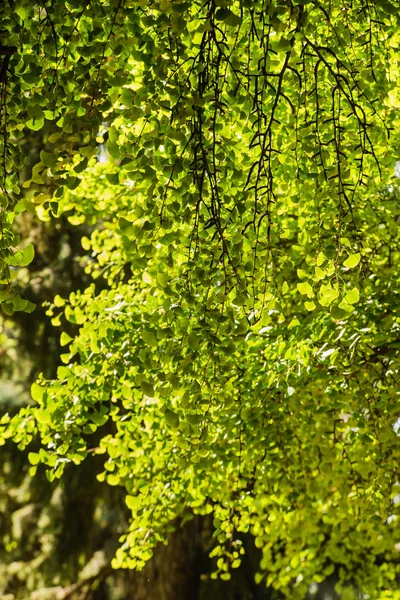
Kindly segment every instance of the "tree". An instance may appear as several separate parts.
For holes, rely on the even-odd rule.
[[[23,450],[38,433],[43,447],[29,455],[33,474],[42,462],[50,480],[61,476],[67,463],[79,463],[91,455],[104,455],[104,469],[97,478],[125,488],[133,518],[114,560],[115,567],[142,568],[176,521],[197,514],[213,514],[218,575],[225,580],[240,563],[243,552],[241,534],[251,532],[263,554],[257,579],[291,597],[304,598],[310,585],[337,572],[345,597],[360,592],[381,598],[398,588],[398,368],[398,186],[394,178],[399,128],[398,2],[334,0],[327,7],[317,1],[211,0],[205,2],[131,1],[27,3],[19,0],[3,6],[2,67],[3,187],[3,309],[9,312],[34,308],[19,292],[17,267],[29,263],[33,249],[14,250],[18,241],[10,229],[16,215],[28,209],[45,219],[67,213],[72,224],[88,223],[94,231],[83,240],[91,286],[64,299],[57,295],[48,311],[54,325],[75,324],[80,328],[74,337],[62,332],[61,343],[67,347],[55,380],[40,378],[32,387],[33,406],[2,418],[3,438],[13,438]],[[25,126],[36,131],[47,125],[46,145],[22,195],[17,181]],[[98,144],[105,144],[111,161],[95,165]]]

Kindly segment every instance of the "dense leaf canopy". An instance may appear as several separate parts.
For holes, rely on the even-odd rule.
[[[22,292],[18,275],[33,257],[32,245],[21,250],[11,225],[18,214],[29,211],[46,220],[66,214],[74,226],[85,222],[92,233],[83,239],[86,270],[94,281],[85,291],[55,298],[47,313],[63,330],[61,341],[66,348],[56,381],[39,380],[32,388],[33,405],[2,421],[2,438],[13,438],[23,449],[39,433],[43,448],[30,456],[33,473],[41,462],[48,466],[48,478],[60,477],[67,462],[79,463],[92,453],[105,454],[104,470],[98,479],[125,487],[133,519],[114,561],[115,566],[141,568],[178,516],[213,512],[219,575],[225,579],[241,560],[240,532],[252,532],[263,556],[257,577],[291,597],[303,598],[312,582],[321,582],[336,569],[350,599],[353,587],[375,598],[393,598],[399,583],[399,402],[399,192],[394,173],[399,154],[399,10],[397,1],[360,0],[304,1],[218,0],[182,2],[177,0],[7,1],[1,10],[2,239],[1,243],[2,299],[5,312],[34,309]],[[45,148],[22,189],[19,174],[24,162],[22,143],[26,130],[42,131]]]

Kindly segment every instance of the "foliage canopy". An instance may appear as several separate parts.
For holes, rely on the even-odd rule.
[[[183,1],[122,0],[37,2],[10,0],[2,7],[1,86],[2,165],[1,299],[4,311],[33,309],[18,288],[18,271],[34,257],[31,245],[21,251],[11,225],[18,214],[29,210],[45,220],[67,213],[72,224],[89,223],[93,234],[83,239],[87,271],[94,281],[84,292],[55,298],[48,315],[63,328],[62,342],[66,347],[56,381],[39,380],[31,389],[35,404],[1,420],[3,439],[12,437],[23,449],[39,433],[43,448],[29,455],[33,473],[44,462],[50,479],[61,476],[67,462],[79,463],[91,453],[105,454],[103,481],[125,487],[133,519],[115,559],[115,566],[140,568],[177,517],[193,512],[214,514],[218,574],[225,579],[241,560],[240,532],[251,532],[263,554],[258,577],[291,597],[303,598],[310,584],[338,570],[342,581],[372,596],[398,587],[399,497],[398,379],[399,375],[399,275],[398,188],[393,172],[399,156],[399,2],[362,0],[302,1],[231,0]],[[21,145],[26,128],[42,132],[46,148],[22,188],[18,173],[25,160]],[[95,163],[99,144],[105,144],[108,161]],[[77,326],[69,336],[65,323]]]

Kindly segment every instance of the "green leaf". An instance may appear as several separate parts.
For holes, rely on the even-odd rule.
[[[109,153],[112,158],[118,159],[120,155],[120,151],[119,147],[117,143],[110,140],[109,140],[106,145],[108,153]]]
[[[12,315],[14,311],[13,304],[11,301],[4,301],[1,305],[1,307],[4,313],[8,315]]]
[[[60,341],[61,346],[65,346],[68,344],[72,341],[73,341],[73,338],[63,331],[61,334]]]
[[[65,304],[65,300],[60,296],[57,294],[54,298],[53,302],[56,307],[63,307]]]
[[[31,465],[37,465],[40,461],[40,456],[38,453],[30,452],[28,454],[28,459]]]
[[[319,292],[318,300],[321,305],[328,307],[335,300],[339,297],[339,292],[336,287],[332,288],[330,284],[322,285]]]
[[[111,185],[119,185],[119,174],[117,173],[110,173],[106,175],[107,179]]]
[[[51,422],[51,415],[48,411],[42,410],[36,410],[36,411],[35,415],[38,422],[43,424],[47,424]]]
[[[40,159],[41,161],[46,167],[53,168],[57,166],[57,156],[44,150],[40,150]]]
[[[106,414],[101,414],[98,412],[93,412],[90,417],[93,422],[94,423],[98,426],[101,426],[105,424],[108,420],[108,415]]]
[[[241,18],[233,13],[230,9],[225,8],[221,8],[216,12],[215,16],[216,20],[223,21],[229,25],[232,26],[237,26],[241,24]]]
[[[34,253],[34,248],[32,244],[30,244],[22,251],[22,255],[18,262],[19,266],[25,266],[29,265],[32,261],[34,257],[35,251]]]
[[[116,486],[120,484],[121,479],[119,475],[117,474],[110,474],[106,476],[107,482],[107,483],[112,486]]]
[[[141,388],[144,394],[149,397],[152,398],[154,397],[154,388],[152,384],[146,381],[142,381],[141,384]]]
[[[178,428],[179,426],[179,415],[170,409],[167,409],[164,415],[166,423],[173,428]]]
[[[133,510],[131,511],[136,511],[139,507],[141,505],[141,501],[140,497],[136,496],[135,496],[130,495],[126,496],[125,501],[129,509]]]
[[[74,171],[79,174],[81,173],[87,168],[89,160],[88,158],[84,158],[84,159],[74,166]]]
[[[130,89],[124,87],[121,93],[121,101],[124,105],[128,107],[132,105],[134,96],[134,92]]]
[[[143,330],[142,333],[142,337],[146,344],[155,347],[159,344],[156,337],[153,332],[152,332],[148,330]]]
[[[200,341],[199,337],[195,334],[191,333],[188,337],[188,342],[187,342],[190,349],[195,350],[198,348]]]
[[[43,398],[45,391],[45,389],[41,386],[36,383],[33,383],[31,387],[31,393],[32,399],[38,402],[41,402]]]
[[[159,272],[157,275],[157,280],[159,284],[163,287],[165,287],[168,285],[169,281],[169,277],[167,273],[163,272]]]
[[[12,296],[11,292],[7,290],[0,290],[0,303],[5,301],[11,298]]]
[[[305,308],[309,311],[313,311],[316,307],[315,303],[312,301],[306,301],[304,304]]]
[[[17,250],[12,256],[8,257],[7,262],[12,266],[25,266],[29,265],[32,261],[34,256],[34,249],[32,244],[29,244],[23,251]]]
[[[360,297],[360,295],[359,291],[355,286],[351,291],[347,292],[345,297],[344,299],[348,304],[352,305],[358,302]]]
[[[31,313],[35,310],[37,305],[34,303],[28,300],[26,300],[26,302],[23,310],[24,310],[25,313]]]
[[[13,297],[12,301],[13,305],[14,311],[24,311],[28,301],[19,297]]]
[[[356,267],[359,263],[361,259],[361,257],[360,253],[356,253],[356,254],[349,255],[349,257],[343,262],[344,266],[348,268],[352,268]]]
[[[39,131],[44,125],[44,118],[36,118],[34,119],[29,120],[26,122],[26,126],[30,129],[34,131]],[[37,82],[40,79],[36,76],[34,76],[32,81],[31,79],[31,83]]]
[[[301,283],[297,283],[297,288],[299,292],[303,295],[307,295],[310,299],[311,298],[315,295],[311,286],[308,282],[299,282]]]

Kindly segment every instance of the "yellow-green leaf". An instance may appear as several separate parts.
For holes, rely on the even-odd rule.
[[[360,295],[359,291],[355,286],[353,289],[346,294],[345,299],[346,302],[351,305],[356,303],[359,301]]]
[[[361,257],[360,253],[350,255],[344,262],[343,265],[348,268],[353,268],[357,266],[359,264]]]
[[[315,295],[311,286],[308,282],[302,282],[297,284],[297,288],[299,292],[303,295],[307,295],[310,299],[311,298]]]

